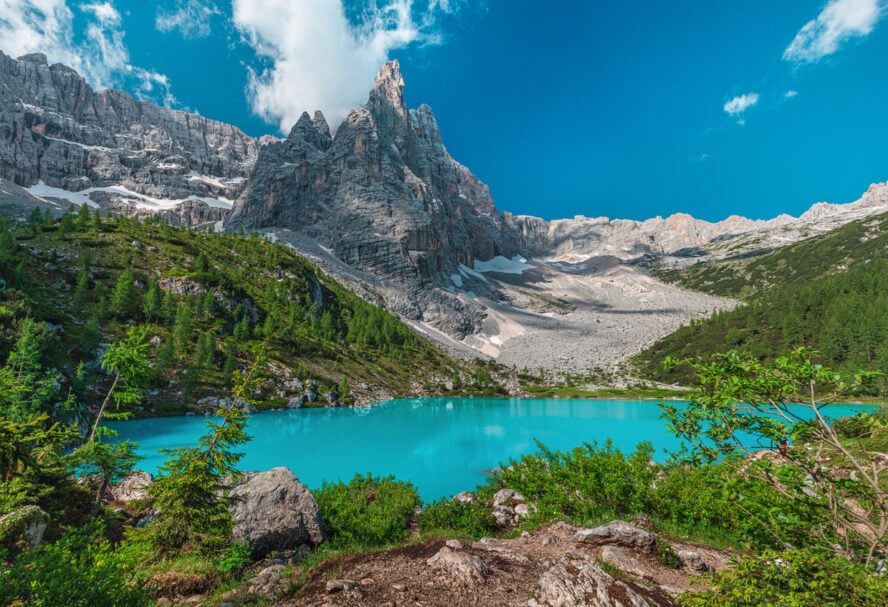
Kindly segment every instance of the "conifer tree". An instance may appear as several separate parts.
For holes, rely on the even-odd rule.
[[[247,421],[243,409],[251,404],[249,397],[261,382],[260,373],[265,361],[264,353],[256,350],[253,363],[245,373],[236,372],[232,375],[234,403],[217,413],[221,419],[217,422],[207,420],[208,432],[198,440],[198,446],[163,450],[169,456],[161,468],[161,475],[151,487],[155,506],[159,512],[157,520],[145,530],[158,550],[166,554],[178,552],[197,540],[213,537],[228,537],[231,525],[228,492],[232,479],[240,473],[235,468],[242,455],[233,450],[250,440],[245,431]]]
[[[135,278],[132,272],[127,269],[122,272],[119,276],[112,291],[109,303],[109,311],[120,319],[130,318],[134,313],[137,307],[137,291],[134,285]]]

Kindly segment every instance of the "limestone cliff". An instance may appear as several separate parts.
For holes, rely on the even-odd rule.
[[[162,108],[115,90],[94,91],[74,70],[60,64],[50,66],[43,54],[26,55],[15,60],[0,52],[0,177],[27,189],[41,182],[56,198],[65,199],[64,192],[81,192],[95,203],[94,193],[105,194],[105,200],[125,209],[130,205],[167,211],[174,205],[157,202],[207,198],[203,202],[218,208],[226,207],[241,193],[258,154],[259,142],[231,125],[207,119],[196,114]]]
[[[488,260],[498,255],[511,256],[518,253],[522,240],[497,210],[488,189],[470,171],[452,159],[444,147],[434,114],[426,104],[414,110],[407,109],[403,95],[404,84],[397,61],[385,64],[379,72],[367,103],[352,110],[331,138],[323,116],[303,114],[285,141],[270,143],[262,148],[250,184],[226,221],[226,229],[284,228],[313,239],[349,266],[375,276],[404,295],[392,302],[399,311],[415,319],[425,319],[428,308],[444,306],[444,315],[464,306],[450,292],[429,290],[452,284],[450,276],[458,271],[460,263],[470,267],[475,259]],[[475,321],[466,317],[447,327],[456,332],[471,332]]]

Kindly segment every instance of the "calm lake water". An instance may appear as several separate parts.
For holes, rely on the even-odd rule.
[[[318,488],[325,481],[349,480],[356,473],[391,474],[415,484],[426,501],[473,489],[485,480],[485,471],[524,454],[536,452],[534,438],[554,450],[567,450],[586,442],[611,440],[624,452],[632,451],[640,441],[651,440],[659,454],[679,447],[678,439],[667,433],[656,401],[452,398],[396,399],[368,409],[330,408],[265,412],[250,416],[247,431],[253,440],[242,448],[241,470],[264,470],[277,466],[288,466],[310,489]],[[164,459],[158,449],[195,445],[198,437],[206,432],[206,418],[194,416],[150,419],[107,423],[124,437],[140,443],[139,453],[145,458],[137,467],[155,473]],[[833,405],[825,410],[832,419],[862,411],[863,407]]]

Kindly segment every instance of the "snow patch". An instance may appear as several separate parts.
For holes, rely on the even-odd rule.
[[[463,264],[459,264],[458,270],[459,268],[460,274],[464,277],[473,277],[480,280],[484,282],[488,282],[486,278],[481,274],[475,270]]]
[[[526,263],[527,259],[517,255],[510,259],[503,256],[497,256],[488,261],[473,260],[474,270],[482,273],[489,272],[493,272],[509,274],[520,274],[529,269],[534,267]]]
[[[87,150],[95,150],[109,152],[113,152],[118,151],[118,149],[101,146],[88,145],[73,141],[65,139],[46,136],[43,136],[43,138],[48,140],[55,141],[75,146]]]
[[[463,283],[462,276],[459,274],[451,274],[450,277],[455,286],[461,288],[463,287]]]
[[[193,196],[183,199],[159,199],[135,192],[121,185],[116,186],[87,188],[78,192],[72,192],[59,188],[48,186],[40,180],[37,184],[25,189],[32,195],[46,202],[50,202],[46,197],[66,200],[80,206],[84,204],[94,208],[99,207],[88,195],[94,192],[104,192],[115,194],[132,202],[139,208],[154,210],[172,209],[189,200],[200,201],[212,207],[231,209],[234,202],[224,197],[217,198]]]

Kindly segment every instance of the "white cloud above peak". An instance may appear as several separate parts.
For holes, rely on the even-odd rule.
[[[143,96],[168,105],[176,103],[165,75],[133,65],[125,43],[120,14],[111,1],[80,4],[76,7],[86,18],[83,31],[83,41],[75,45],[74,14],[64,0],[0,0],[0,39],[3,51],[15,56],[33,53],[44,53],[50,62],[62,63],[76,70],[96,89],[120,86],[128,79],[134,82],[136,91]]]
[[[753,92],[734,97],[725,103],[723,108],[726,113],[733,117],[738,117],[749,108],[758,103],[760,97],[758,93]]]
[[[885,13],[888,0],[830,0],[815,19],[805,24],[782,54],[784,60],[799,64],[815,62],[838,51],[843,44],[854,38],[864,37],[870,34],[876,24]]]
[[[202,2],[198,0],[177,0],[173,8],[158,7],[154,26],[160,31],[167,33],[176,30],[185,38],[197,38],[208,37],[211,33],[211,20],[214,16],[223,14],[214,4]]]
[[[415,44],[435,44],[441,41],[440,32],[436,31],[436,15],[457,11],[463,0],[431,0],[422,11],[415,8],[415,0],[379,0],[368,4],[357,25],[348,19],[342,0],[232,0],[233,21],[246,42],[267,65],[264,69],[251,70],[248,94],[253,112],[269,122],[277,124],[285,134],[304,111],[322,110],[334,130],[353,107],[366,100],[377,70],[389,57],[391,51]]]

